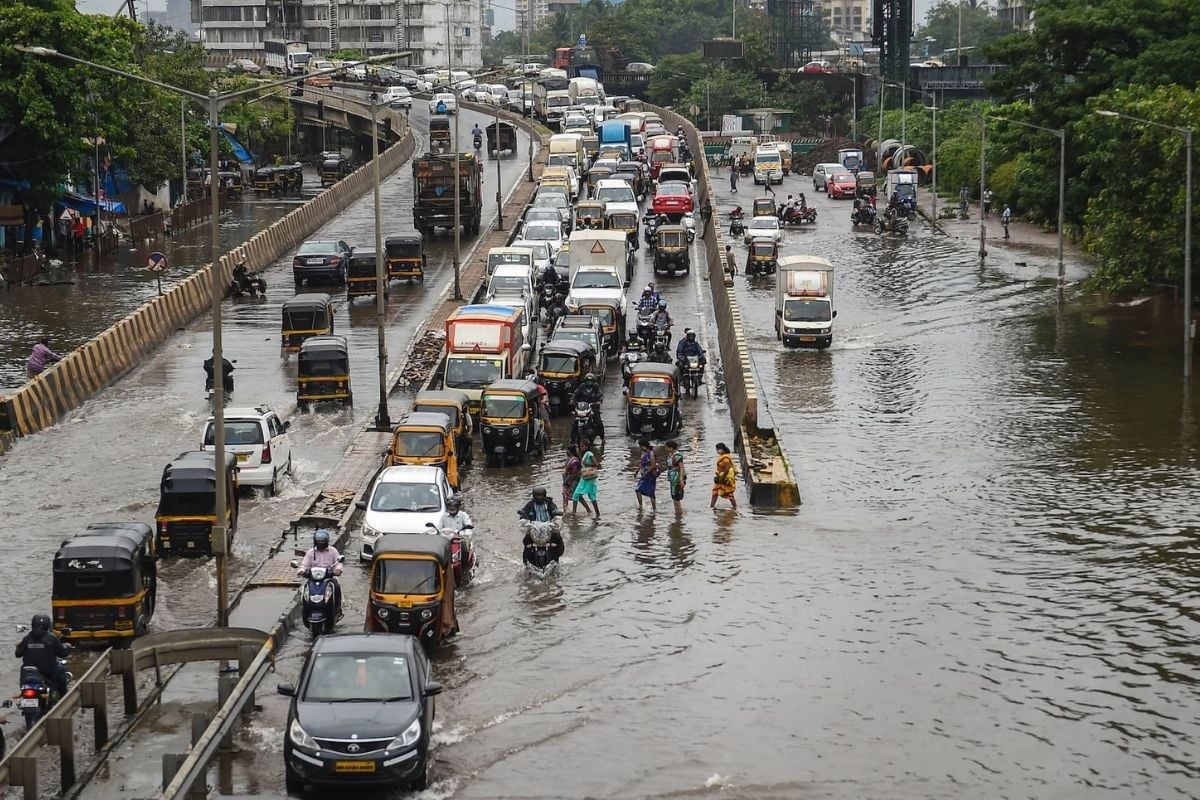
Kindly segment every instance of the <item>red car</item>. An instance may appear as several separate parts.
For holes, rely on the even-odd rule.
[[[856,194],[856,178],[851,172],[838,172],[828,176],[826,182],[827,196],[832,199],[849,197],[854,198]]]
[[[689,213],[693,212],[693,201],[690,189],[685,183],[667,182],[659,185],[655,194],[652,206],[654,213],[661,213],[670,215]]]

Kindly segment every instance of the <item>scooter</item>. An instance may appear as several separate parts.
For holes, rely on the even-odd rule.
[[[863,204],[862,206],[854,210],[851,215],[851,220],[852,226],[856,226],[860,225],[867,226],[874,226],[877,220],[877,215],[874,207],[868,204]]]
[[[628,386],[632,371],[634,365],[646,360],[646,354],[643,350],[643,342],[638,338],[634,337],[629,340],[625,351],[620,357],[623,385]]]
[[[682,215],[682,221],[686,229],[687,236],[687,240],[689,243],[694,242],[696,235],[696,225],[694,215],[690,213],[686,213]]]
[[[224,374],[223,387],[223,397],[224,405],[228,405],[234,390],[234,383],[231,366],[231,372]],[[206,400],[212,405],[215,393],[213,375],[206,373],[206,379],[205,384]],[[231,360],[230,364],[236,364],[237,360]]]
[[[559,516],[548,522],[522,520],[520,526],[522,533],[529,537],[529,543],[524,545],[523,560],[528,571],[546,578],[557,569],[558,563],[565,550],[565,546],[560,533],[561,522]]]
[[[234,266],[230,289],[231,297],[238,298],[246,294],[254,297],[260,294],[265,296],[266,290],[266,283],[259,273],[248,271],[244,261]]]
[[[803,224],[815,223],[817,216],[817,210],[812,207],[788,207],[781,220],[782,224],[796,226]]]
[[[439,530],[434,523],[426,523],[426,527],[430,529],[429,533],[442,535],[450,540],[452,565],[456,586],[464,586],[470,583],[473,577],[477,562],[472,542],[469,536],[463,536],[464,531],[473,531],[473,526],[466,526],[460,531],[450,528],[443,528]]]
[[[730,233],[730,237],[739,237],[744,235],[744,225],[742,216],[731,216]]]
[[[474,148],[477,152],[482,149],[482,137],[478,135],[473,137],[473,142]]]
[[[885,232],[891,233],[907,237],[909,225],[907,220],[901,217],[894,216],[889,219],[885,218],[881,218],[876,221],[874,227],[874,231],[877,235],[881,235]]]
[[[605,439],[603,424],[599,414],[599,403],[577,402],[575,406],[571,435],[571,444],[586,443],[590,446],[596,438]]]
[[[334,625],[342,616],[339,587],[332,567],[314,566],[309,568],[305,576],[307,582],[301,587],[302,603],[302,622],[310,631],[314,637],[332,633]],[[292,561],[292,566],[299,569],[300,561]],[[344,562],[344,556],[338,556],[339,563]]]
[[[683,366],[681,378],[682,389],[685,393],[690,391],[693,398],[697,397],[699,388],[703,382],[703,377],[705,366],[700,360],[699,356],[688,356]]]

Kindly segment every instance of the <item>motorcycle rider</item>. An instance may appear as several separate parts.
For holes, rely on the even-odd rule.
[[[223,387],[226,394],[232,393],[233,389],[233,385],[232,372],[235,370],[233,365],[228,359],[222,358]],[[215,364],[213,355],[209,355],[211,356],[203,362],[203,366],[206,376],[206,389],[210,389],[214,387],[214,371]]]
[[[69,652],[69,647],[60,641],[51,630],[51,618],[45,614],[35,614],[31,621],[30,630],[16,646],[15,656],[22,659],[22,666],[35,667],[43,678],[57,693],[60,698],[67,692],[67,674],[59,659],[66,657]]]
[[[744,215],[741,206],[737,206],[730,214],[731,221],[730,228],[730,235],[733,236],[739,235],[740,231],[737,229],[742,228],[742,226]]]
[[[483,132],[476,122],[471,131],[471,133],[475,149],[480,149],[481,147],[483,136]]]
[[[533,489],[531,498],[518,512],[519,517],[524,520],[538,522],[551,522],[556,517],[561,517],[562,513],[550,497],[544,487],[537,487]],[[528,533],[525,538],[526,547],[532,543]]]
[[[681,370],[686,369],[687,360],[692,357],[697,357],[702,368],[706,365],[706,353],[696,339],[696,332],[690,328],[685,328],[685,338],[678,342],[676,354],[676,364]]]
[[[657,311],[661,298],[657,292],[654,283],[651,282],[644,288],[638,304],[638,311]]]
[[[602,401],[602,393],[596,374],[589,372],[579,384],[574,391],[572,400],[574,404],[585,403],[595,405],[599,405]]]
[[[556,288],[559,282],[559,276],[557,270],[552,262],[548,262],[546,266],[541,273],[539,281],[542,288],[548,286]]]
[[[655,330],[665,332],[668,347],[671,339],[671,334],[672,320],[667,310],[667,300],[660,300],[658,304],[658,308],[652,320]]]
[[[469,538],[472,534],[467,528],[473,528],[473,521],[467,512],[461,510],[461,500],[456,496],[452,496],[446,502],[446,509],[438,523],[439,532],[450,530]]]
[[[297,575],[302,578],[306,578],[311,567],[327,567],[335,578],[343,573],[338,549],[331,544],[330,532],[325,529],[318,529],[314,534],[313,547],[308,550],[297,568]],[[335,579],[334,584],[335,591],[334,598],[336,613],[340,617],[342,609],[340,584]]]

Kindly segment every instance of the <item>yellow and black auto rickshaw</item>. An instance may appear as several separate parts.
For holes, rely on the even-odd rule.
[[[609,178],[615,170],[615,168],[606,164],[596,163],[588,170],[587,177],[587,181],[590,191],[594,190],[597,184],[602,180]]]
[[[597,372],[596,355],[591,346],[581,341],[563,339],[551,341],[542,346],[538,357],[537,374],[538,381],[547,391],[551,415],[570,412],[573,394],[585,375]]]
[[[607,354],[611,357],[618,356],[626,335],[625,322],[625,316],[621,312],[619,302],[615,300],[595,299],[578,300],[578,305],[572,304],[576,314],[589,314],[599,321],[602,333],[603,346]]]
[[[276,192],[276,168],[269,166],[262,166],[254,170],[252,178],[252,184],[254,189],[257,194],[272,194]]]
[[[492,383],[482,391],[480,428],[483,452],[489,466],[502,466],[510,460],[521,462],[527,455],[536,452],[540,457],[545,447],[545,435],[538,407],[540,399],[537,383],[529,380],[515,379],[502,379]]]
[[[607,228],[607,221],[605,215],[605,208],[606,204],[602,201],[582,201],[575,204],[574,213],[574,225],[576,230],[601,230]]]
[[[744,271],[747,277],[773,275],[776,271],[778,260],[778,244],[770,237],[756,237],[751,240],[747,253]]]
[[[302,343],[310,337],[332,334],[334,329],[334,311],[331,296],[323,293],[308,293],[294,296],[284,302],[282,309],[281,340],[281,351],[286,354],[299,351]]]
[[[218,173],[219,186],[224,190],[227,199],[233,201],[238,201],[242,199],[244,191],[243,181],[243,177],[240,171],[222,171]]]
[[[436,466],[444,469],[449,483],[457,491],[459,487],[459,471],[454,427],[449,416],[439,412],[410,412],[392,429],[392,440],[387,459],[388,466],[401,465]]]
[[[347,343],[344,336],[326,335],[307,338],[301,346],[298,359],[297,394],[297,406],[304,411],[314,402],[338,402],[345,406],[353,406],[350,376],[350,367]]]
[[[441,390],[426,390],[418,393],[413,402],[412,411],[444,414],[450,419],[455,435],[457,457],[460,465],[471,465],[473,458],[473,443],[474,423],[469,411],[470,397],[465,393],[451,388]]]
[[[429,124],[430,128],[429,144],[431,152],[440,153],[449,152],[452,147],[452,140],[449,117],[442,115],[431,116]]]
[[[872,172],[860,171],[855,175],[856,185],[855,195],[857,199],[863,200],[877,196],[877,189],[875,176]]]
[[[455,588],[450,541],[445,536],[424,534],[396,533],[381,536],[375,543],[370,572],[370,585],[365,626],[368,632],[402,633],[416,637],[428,651],[459,630],[455,607]]]
[[[677,273],[690,274],[690,256],[686,229],[683,225],[671,224],[664,224],[655,229],[653,243],[653,267],[655,273],[666,272],[672,277]]]
[[[100,642],[133,638],[146,632],[156,604],[156,567],[153,529],[144,523],[92,523],[84,532],[63,543],[54,557],[53,568],[52,611],[55,633],[64,639]]]
[[[423,280],[426,263],[422,237],[416,233],[388,237],[385,241],[385,248],[387,259],[388,280]]]
[[[328,187],[333,185],[350,173],[352,164],[339,153],[327,153],[322,161],[319,171],[321,186]]]
[[[774,198],[754,198],[752,207],[752,217],[765,216],[777,216],[777,207]]]
[[[640,248],[639,228],[640,224],[638,214],[632,211],[624,210],[606,212],[607,222],[607,227],[612,230],[624,231],[631,246],[635,250]]]
[[[625,391],[626,405],[626,433],[632,436],[640,435],[667,438],[680,429],[681,421],[678,406],[678,392],[680,373],[676,365],[651,362],[640,362],[631,367],[629,384]]]
[[[206,195],[209,185],[210,178],[207,170],[199,167],[192,167],[187,170],[187,191],[189,199],[199,199]]]
[[[374,250],[356,250],[347,258],[346,280],[347,298],[375,295],[377,286],[376,277],[376,254]],[[387,296],[386,282],[383,296]]]
[[[159,557],[212,555],[211,530],[217,521],[216,504],[216,461],[213,451],[192,451],[182,453],[164,468],[160,484],[160,499],[156,513],[156,528],[155,551]],[[231,543],[235,533],[239,514],[237,464],[235,454],[226,450],[224,463],[226,519],[226,542]]]

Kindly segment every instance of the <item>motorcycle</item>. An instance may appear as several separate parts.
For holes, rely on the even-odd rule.
[[[334,625],[342,616],[342,612],[336,576],[332,567],[314,566],[309,568],[305,576],[307,582],[301,587],[302,605],[302,622],[310,631],[314,637],[332,633]],[[293,561],[292,566],[297,569],[300,565],[300,561]],[[344,562],[344,556],[339,556],[339,563]]]
[[[482,136],[478,134],[473,136],[473,145],[475,150],[477,151],[482,149]]]
[[[705,366],[698,356],[688,356],[680,366],[681,370],[681,387],[684,393],[690,392],[693,398],[698,396],[699,387],[703,382],[703,377]]]
[[[669,350],[672,336],[669,328],[666,324],[662,324],[656,327],[653,345],[654,350],[661,348],[665,350]]]
[[[668,364],[672,363],[672,358],[664,341],[656,341],[654,345],[646,359],[648,362],[657,363]]]
[[[859,208],[854,210],[851,215],[851,219],[852,225],[874,226],[877,220],[877,215],[873,206],[865,204]]]
[[[565,303],[565,296],[560,293],[555,295],[548,305],[542,303],[546,313],[548,330],[553,330],[559,318],[565,315],[568,310]]]
[[[731,214],[730,236],[735,237],[740,237],[744,235],[744,225],[742,216],[732,216]]]
[[[909,227],[906,218],[892,216],[890,219],[885,217],[876,220],[874,227],[874,231],[876,235],[880,235],[886,232],[903,236],[907,236]]]
[[[430,529],[429,533],[442,535],[449,539],[451,544],[451,557],[455,583],[456,586],[465,586],[471,582],[477,565],[477,561],[471,537],[462,535],[467,531],[473,531],[473,526],[469,525],[464,527],[461,531],[451,528],[444,528],[440,529],[433,523],[426,523],[426,527]]]
[[[20,688],[16,698],[16,704],[25,721],[26,731],[30,729],[61,699],[59,693],[43,676],[37,667],[22,665],[19,680]],[[58,663],[65,673],[69,684],[73,676],[65,670],[66,660],[59,658]],[[18,632],[24,632],[28,630],[25,626],[17,626]],[[68,651],[72,648],[69,644],[64,644]],[[66,628],[64,635],[69,634],[70,630]]]
[[[653,318],[655,313],[651,310],[639,310],[636,323],[637,335],[641,341],[644,348],[649,349],[654,341],[654,325]]]
[[[694,242],[696,234],[696,225],[694,215],[690,213],[683,214],[682,220],[687,232],[687,239],[689,243]]]
[[[230,400],[234,390],[234,382],[231,370],[228,374],[224,374],[223,385],[223,401],[226,406]],[[215,392],[213,375],[208,374],[206,370],[206,377],[205,386],[206,398],[210,405],[212,404]],[[230,364],[236,364],[237,360],[231,360]]]
[[[265,296],[266,290],[266,283],[259,273],[248,271],[244,261],[239,263],[234,267],[230,289],[231,297],[238,298],[246,294],[254,297],[260,294]]]
[[[523,536],[528,535],[531,541],[524,548],[523,560],[528,570],[543,577],[550,575],[557,568],[558,562],[566,549],[560,534],[561,518],[556,517],[548,522],[521,520],[520,527]]]
[[[647,245],[653,248],[655,239],[654,236],[657,223],[657,216],[652,214],[648,214],[643,217],[642,224],[644,241]]]
[[[623,385],[628,386],[632,371],[634,365],[643,361],[648,357],[642,349],[642,343],[640,339],[632,339],[621,357],[621,368]]]
[[[803,224],[815,223],[817,216],[817,210],[812,207],[787,207],[781,220],[782,224],[797,226]]]
[[[603,423],[600,417],[598,403],[576,402],[571,434],[571,444],[587,443],[590,447],[596,437],[604,440],[604,432]]]

